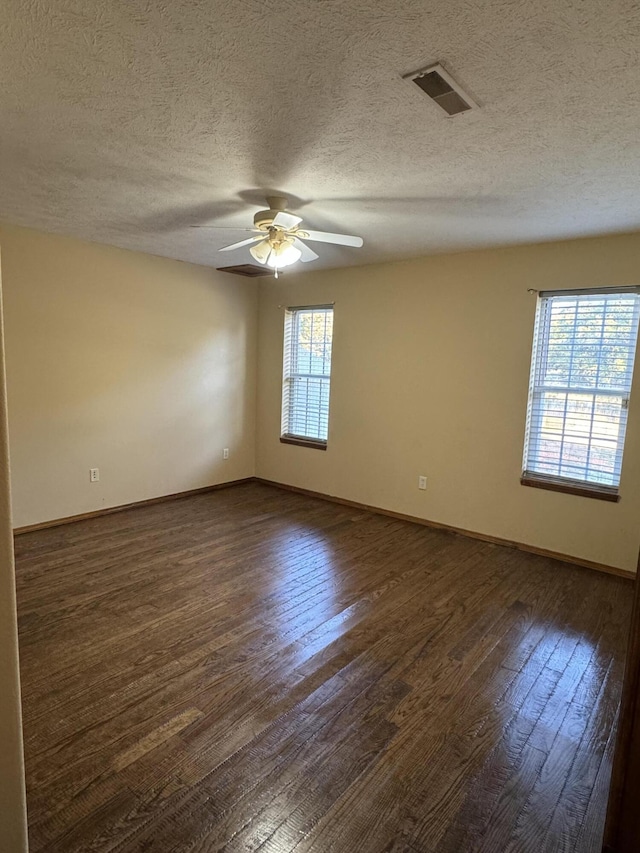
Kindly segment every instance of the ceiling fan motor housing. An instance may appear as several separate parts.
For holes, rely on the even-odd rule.
[[[272,223],[278,212],[286,211],[287,203],[287,199],[284,197],[273,196],[266,199],[270,209],[259,211],[254,215],[254,224],[256,228],[266,231]]]

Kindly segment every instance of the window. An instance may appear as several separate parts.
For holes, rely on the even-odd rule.
[[[283,392],[282,403],[282,422],[281,441],[326,449],[328,432],[332,340],[333,336],[333,308],[329,306],[314,306],[288,309],[285,315]]]
[[[537,307],[525,445],[522,483],[615,500],[618,494],[640,309],[640,287],[581,291],[548,292],[540,294]]]

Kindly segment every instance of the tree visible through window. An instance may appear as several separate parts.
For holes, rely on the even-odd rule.
[[[282,437],[305,439],[326,445],[328,433],[331,359],[333,332],[333,309],[330,305],[288,309],[285,316],[284,365],[282,419]]]
[[[524,477],[585,485],[601,490],[617,491],[619,486],[640,309],[640,288],[628,288],[620,290],[549,292],[540,295],[537,310],[524,457]]]

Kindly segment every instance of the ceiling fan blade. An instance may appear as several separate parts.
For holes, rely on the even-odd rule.
[[[260,235],[243,240],[229,245],[221,248],[217,251],[228,251],[240,248],[260,240],[264,239],[264,235]]]
[[[309,240],[329,243],[353,247],[361,247],[363,244],[363,240],[361,237],[318,231],[304,229],[300,236]]]
[[[302,218],[281,210],[273,220],[272,224],[273,226],[280,227],[286,230],[293,228],[302,222]]]
[[[300,262],[307,262],[312,261],[318,258],[319,256],[299,238],[294,238],[293,244],[301,253]]]

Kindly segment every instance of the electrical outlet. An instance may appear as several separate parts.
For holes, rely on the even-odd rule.
[[[100,478],[99,475],[99,469],[97,468],[91,468],[90,471],[90,482],[98,482]]]
[[[421,490],[426,490],[427,486],[427,477],[422,475],[418,477],[418,488]]]
[[[229,448],[224,448],[223,451],[223,459],[225,459],[225,460],[229,458]]]

